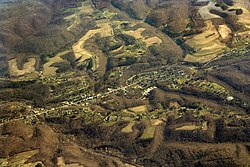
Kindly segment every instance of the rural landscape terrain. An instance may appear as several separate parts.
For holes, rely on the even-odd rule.
[[[250,0],[0,0],[0,167],[135,167],[250,167],[250,4]]]

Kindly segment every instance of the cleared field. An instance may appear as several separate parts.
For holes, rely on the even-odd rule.
[[[201,45],[205,45],[212,42],[218,38],[220,37],[220,36],[215,27],[212,23],[212,21],[206,21],[206,27],[203,32],[203,33],[196,35],[192,38],[187,40],[186,43],[187,44],[193,47],[199,47]]]
[[[201,126],[199,126],[191,124],[192,125],[186,125],[176,128],[176,130],[186,130],[190,131],[193,130],[197,130],[201,128]]]
[[[17,59],[13,59],[8,61],[9,68],[9,72],[11,76],[16,77],[18,77],[26,74],[29,73],[35,72],[36,58],[29,58],[27,62],[23,65],[23,69],[20,70],[17,65]]]
[[[83,167],[83,165],[77,164],[78,163],[70,164],[65,164],[64,159],[63,157],[58,157],[57,160],[57,166],[60,167]]]
[[[145,28],[140,28],[134,31],[132,30],[128,31],[125,31],[125,34],[132,36],[137,39],[141,39],[145,37],[142,36],[142,32],[146,31],[145,30]]]
[[[98,30],[91,30],[86,33],[77,43],[72,46],[73,51],[75,55],[76,60],[77,59],[81,58],[82,59],[78,62],[83,62],[84,60],[89,59],[93,56],[92,55],[89,51],[84,48],[83,47],[84,44],[87,39],[92,38],[95,34],[100,33],[100,29],[96,29]]]
[[[124,109],[121,111],[127,115],[131,115],[136,116],[136,113],[132,111],[129,111],[128,109]]]
[[[213,92],[217,94],[223,94],[229,96],[230,94],[230,92],[229,92],[222,86],[216,83],[209,82],[204,80],[205,81],[199,81],[195,83],[191,83],[194,85],[198,87],[201,91],[208,92]]]
[[[213,9],[217,10],[221,10],[222,11],[221,9],[216,7],[214,3],[211,1],[210,1],[208,5],[203,7],[199,8],[199,10],[198,10],[200,14],[204,20],[208,20],[216,18],[220,18],[220,16],[210,13],[209,11]]]
[[[238,22],[242,23],[248,27],[246,28],[250,28],[250,14],[249,10],[248,10],[245,8],[241,7],[242,11],[243,9],[243,14],[238,16],[238,20],[239,18]]]
[[[212,21],[208,20],[210,21],[206,21],[206,27],[203,32],[203,33],[196,35],[190,39],[188,39],[186,40],[186,44],[196,49],[196,53],[192,54],[188,54],[185,59],[185,61],[192,62],[198,62],[203,63],[207,62],[216,57],[220,54],[222,54],[227,47],[226,44],[225,44],[221,42],[221,38],[222,38],[220,34],[212,23]],[[225,30],[222,32],[226,34]]]
[[[125,47],[123,46],[120,47],[114,50],[112,50],[112,53],[115,53],[120,51]]]
[[[97,34],[100,34],[101,37],[105,37],[112,36],[113,34],[113,30],[109,22],[105,19],[106,20],[99,20],[96,22],[98,27],[101,27],[97,29],[90,30],[76,43],[72,46],[73,51],[76,59],[79,59],[78,64],[83,63],[84,61],[93,57],[93,55],[90,51],[85,48],[84,49],[84,45],[86,41],[87,40],[93,37]],[[97,65],[96,69],[98,67],[98,63]],[[97,59],[97,56],[96,57]]]
[[[96,23],[99,28],[100,26],[100,32],[99,32],[101,37],[106,37],[113,36],[114,32],[113,34],[113,29],[110,24],[108,20],[104,19],[102,20],[97,20]]]
[[[92,14],[94,11],[94,9],[93,9],[91,4],[90,1],[84,1],[86,2],[82,2],[82,6],[80,7],[80,11],[82,11],[87,14]]]
[[[163,123],[163,121],[158,119],[156,120],[151,120],[153,126],[156,126],[162,123]]]
[[[94,11],[92,7],[90,2],[88,1],[84,1],[86,2],[82,2],[82,6],[77,8],[75,13],[71,15],[64,17],[65,20],[71,21],[71,25],[66,29],[69,31],[71,31],[73,28],[81,23],[81,16],[82,14],[86,14],[90,15],[93,14]]]
[[[148,38],[144,37],[142,34],[146,29],[144,28],[140,28],[134,31],[132,30],[123,32],[126,34],[132,36],[137,39],[141,39],[144,43],[145,42],[147,47],[148,47],[154,44],[161,44],[162,42],[162,40],[158,37],[156,36]]]
[[[135,123],[136,122],[133,121],[129,122],[129,123],[126,127],[121,130],[121,132],[125,133],[129,133],[133,131],[132,128],[135,124]]]
[[[219,25],[218,31],[219,33],[223,40],[224,39],[228,39],[230,34],[231,33],[232,33],[231,29],[226,25]]]
[[[163,41],[159,38],[155,36],[144,40],[144,42],[145,42],[147,47],[152,46],[150,45],[156,44],[160,45],[162,42]]]
[[[154,137],[155,127],[156,126],[152,126],[149,122],[149,124],[147,124],[147,126],[143,133],[143,136],[142,134],[141,139],[149,139]]]
[[[184,61],[191,62],[195,62],[204,63],[208,62],[213,59],[217,57],[218,55],[215,53],[218,51],[214,51],[216,52],[210,54],[210,55],[200,57],[191,55],[189,54],[185,57]],[[217,50],[220,51],[222,50]]]
[[[238,33],[238,35],[242,37],[244,40],[249,41],[250,41],[250,37],[249,39],[250,35],[250,31],[246,31],[244,32]]]
[[[208,122],[203,122],[202,125],[202,130],[204,131],[208,130]]]
[[[146,112],[147,110],[147,106],[145,105],[140,106],[134,107],[127,109],[132,111],[135,112]]]
[[[250,6],[250,2],[246,0],[235,0],[234,3],[234,7],[232,8],[241,8],[243,11],[244,12],[240,15],[238,15],[238,22],[243,24],[248,28],[250,28],[250,11],[249,13]]]
[[[70,50],[66,50],[68,51],[64,51],[59,53],[54,57],[49,60],[49,62],[47,62],[47,63],[43,65],[43,75],[47,76],[51,75],[55,75],[56,74],[56,70],[59,68],[51,66],[55,63],[63,62],[66,60],[64,60],[60,57],[70,52]]]
[[[17,167],[15,166],[28,167],[33,167],[37,165],[38,164],[42,164],[42,162],[29,163],[25,163],[29,160],[28,159],[32,157],[38,153],[38,150],[33,150],[31,151],[23,152],[16,155],[8,159],[0,159],[0,166],[7,166],[5,167],[10,166]]]

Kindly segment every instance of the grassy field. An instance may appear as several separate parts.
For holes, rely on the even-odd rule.
[[[213,9],[222,11],[222,10],[216,7],[215,8],[215,3],[211,1],[210,1],[208,5],[203,7],[199,8],[199,10],[198,10],[201,16],[204,20],[208,20],[216,18],[220,18],[220,16],[212,14],[213,13],[209,13],[211,12],[209,11]]]
[[[144,42],[145,42],[147,47],[152,46],[154,44],[158,44],[159,46],[162,42],[162,41],[159,37],[153,36],[155,37],[151,37],[144,40]]]
[[[80,64],[84,62],[84,61],[93,57],[93,55],[90,51],[85,48],[84,47],[85,42],[89,39],[93,37],[98,34],[100,34],[101,37],[105,37],[112,36],[113,34],[113,30],[109,22],[105,19],[101,20],[96,21],[97,25],[99,28],[91,30],[90,30],[76,43],[72,46],[72,49],[74,53],[76,59],[79,59],[78,63]],[[98,67],[98,63],[97,62],[96,68]],[[97,56],[96,58],[98,58]],[[97,59],[96,61],[98,61]]]
[[[66,50],[66,51],[61,52],[57,54],[57,55],[52,58],[50,58],[50,59],[47,63],[43,65],[43,75],[47,76],[51,75],[55,75],[58,68],[56,67],[51,66],[55,63],[63,62],[66,60],[64,60],[60,57],[70,52],[70,50]]]
[[[93,37],[99,33],[101,37],[105,37],[112,36],[113,34],[113,30],[108,20],[106,19],[99,19],[101,20],[96,20],[96,26],[99,28],[90,30],[72,46],[72,49],[74,53],[75,59],[78,59],[78,63],[77,66],[79,66],[83,64],[85,64],[85,60],[91,59],[92,65],[92,70],[94,71],[100,66],[99,62],[104,60],[101,59],[104,57],[97,56],[93,53],[84,47],[85,42],[89,39]],[[69,32],[70,31],[75,27],[81,24],[82,17],[83,15],[87,18],[91,18],[95,17],[95,11],[92,6],[90,2],[91,1],[84,1],[83,3],[82,1],[82,6],[77,8],[78,9],[73,11],[75,11],[75,13],[64,18],[66,20],[71,21],[70,26],[67,28]],[[102,72],[103,70],[103,66],[101,70]]]
[[[76,27],[77,25],[81,24],[81,15],[85,15],[83,14],[89,15],[93,14],[94,11],[92,7],[90,2],[88,1],[84,1],[86,2],[82,2],[82,6],[81,7],[68,9],[65,11],[64,12],[64,13],[69,12],[74,12],[74,14],[67,16],[64,18],[66,21],[70,21],[70,25],[68,26],[67,30],[70,31]]]
[[[114,50],[112,50],[112,53],[116,53],[120,51],[124,48],[124,46],[120,46],[120,47]]]
[[[155,127],[155,126],[150,123],[152,122],[147,122],[146,124],[146,128],[143,133],[141,137],[141,139],[149,139],[154,137]]]
[[[36,58],[29,58],[25,64],[24,62],[23,69],[19,69],[17,65],[17,59],[13,59],[8,61],[9,68],[9,72],[11,76],[18,77],[26,74],[29,73],[35,72]]]
[[[137,112],[141,113],[142,111],[142,113],[147,111],[147,106],[145,105],[141,105],[143,106],[138,106],[127,109],[130,110],[136,113],[139,113]]]
[[[186,38],[186,44],[193,48],[195,51],[194,53],[190,53],[185,57],[185,61],[190,62],[206,63],[215,58],[219,55],[221,55],[225,52],[230,51],[229,44],[231,40],[232,46],[230,47],[237,48],[243,46],[249,42],[250,26],[250,14],[249,10],[250,8],[249,1],[245,0],[235,0],[233,6],[229,6],[228,10],[223,10],[219,7],[215,7],[215,1],[210,1],[208,5],[199,8],[199,12],[206,24],[206,28],[203,28],[202,33],[195,35],[190,38]],[[216,11],[219,13],[225,13],[231,16],[237,17],[237,21],[233,24],[241,25],[239,31],[235,30],[227,23],[226,19],[218,15],[210,13],[210,9]],[[236,16],[235,10],[237,9],[242,9],[243,13]],[[216,19],[226,20],[226,23],[222,24],[221,23],[217,24]],[[216,23],[214,23],[218,25],[213,25],[213,20]],[[234,35],[234,37],[231,36]]]
[[[238,17],[238,21],[239,23],[243,23],[247,28],[250,28],[250,13],[249,9],[250,9],[249,1],[245,0],[235,0],[235,2],[234,0],[235,4],[233,8],[238,9],[236,8],[241,8],[243,10],[243,14],[239,15]]]
[[[132,128],[135,124],[135,122],[134,121],[130,121],[128,125],[126,127],[121,130],[121,132],[128,133],[132,132],[133,131]]]
[[[226,25],[219,25],[218,31],[222,39],[228,39],[230,34],[232,33],[231,29]]]
[[[23,152],[13,156],[14,157],[12,157],[8,159],[0,159],[0,166],[4,167],[4,166],[8,167],[6,166],[11,166],[15,167],[13,166],[28,167],[33,167],[37,165],[38,164],[42,164],[42,162],[29,163],[25,163],[29,160],[28,159],[32,157],[38,153],[38,150],[33,150],[31,151]]]
[[[57,160],[57,166],[60,167],[82,167],[82,165],[76,163],[70,164],[65,164],[64,159],[63,157],[58,157]]]
[[[229,96],[229,92],[223,87],[220,85],[216,83],[209,82],[204,80],[202,82],[202,80],[195,83],[192,83],[192,85],[194,85],[198,87],[198,89],[199,87],[201,91],[208,92],[212,92],[216,94],[222,94],[228,96]]]
[[[197,130],[201,128],[202,127],[197,125],[191,124],[190,125],[186,125],[182,126],[176,128],[176,130],[189,130],[189,131],[193,130]]]
[[[139,29],[135,30],[124,31],[125,34],[132,36],[137,39],[139,39],[146,43],[147,48],[148,47],[154,44],[161,44],[162,42],[162,41],[159,37],[155,36],[151,37],[148,38],[142,35],[142,33],[147,29],[143,28],[137,28]]]
[[[204,131],[208,130],[208,122],[203,122],[202,125],[202,130]]]
[[[128,22],[114,21],[115,26],[114,31],[119,34],[125,34],[125,35],[133,37],[135,39],[136,39],[134,43],[126,46],[124,45],[123,45],[116,49],[112,51],[111,52],[113,56],[114,57],[118,58],[129,57],[133,57],[138,55],[142,55],[146,53],[148,47],[154,45],[154,44],[159,45],[163,43],[162,39],[154,35],[150,36],[147,34],[142,34],[148,29],[144,27],[135,22]],[[124,27],[120,25],[122,24],[124,23],[128,24],[128,25]]]
[[[218,32],[216,28],[213,24],[212,21],[208,20],[210,21],[206,21],[206,27],[202,34],[195,35],[195,36],[191,38],[186,40],[186,44],[196,49],[196,52],[193,54],[188,54],[185,59],[185,61],[192,62],[198,62],[203,63],[207,62],[216,57],[224,52],[227,47],[226,44],[222,43],[220,39],[221,37],[220,33]]]
[[[97,27],[101,28],[100,29],[100,33],[99,31],[101,37],[106,37],[113,36],[114,32],[113,34],[113,29],[110,24],[110,22],[106,19],[101,19],[103,20],[98,20],[96,21]]]
[[[140,28],[134,31],[132,30],[128,31],[125,31],[125,34],[132,36],[137,39],[141,39],[144,37],[140,34],[143,34],[141,33],[145,31],[145,28]]]

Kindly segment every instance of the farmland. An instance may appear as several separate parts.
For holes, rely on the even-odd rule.
[[[248,4],[244,0],[240,1],[240,0],[235,2],[233,6],[228,7],[227,11],[222,9],[215,5],[216,3],[212,1],[205,5],[206,6],[199,7],[199,13],[205,22],[206,26],[203,28],[202,33],[189,37],[185,38],[185,43],[193,48],[194,48],[194,52],[190,53],[185,57],[185,61],[190,62],[206,63],[225,53],[230,52],[232,48],[232,46],[236,47],[240,47],[240,45],[244,45],[248,43],[246,39],[246,34],[248,34],[249,18]],[[243,11],[242,14],[236,15],[231,12],[237,9],[241,9]],[[238,18],[232,23],[228,23],[230,22],[226,20],[230,18],[229,17],[234,18]],[[238,25],[239,28],[239,25],[245,27],[241,30],[235,30]],[[220,20],[225,18],[225,23],[222,22],[218,24],[216,20]],[[239,38],[240,39],[245,42],[240,42]],[[226,16],[228,16],[224,18],[223,14]]]
[[[20,23],[17,19],[20,11],[15,8],[17,12],[5,11],[0,7],[0,45],[0,65],[6,63],[7,71],[5,76],[0,77],[0,166],[94,166],[154,166],[178,167],[189,166],[225,166],[240,167],[249,165],[250,92],[249,85],[250,80],[249,19],[249,2],[244,0],[226,1],[205,1],[173,0],[163,1],[139,0],[130,1],[122,0],[76,0],[72,1],[38,0],[31,1],[25,0],[25,4],[19,4],[28,14],[23,13]]]
[[[35,72],[36,58],[29,58],[26,63],[25,62],[22,69],[18,68],[17,61],[17,59],[15,59],[9,60],[9,67],[10,75],[16,77],[17,77],[30,73]]]

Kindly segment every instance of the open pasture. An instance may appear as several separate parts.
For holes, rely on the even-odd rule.
[[[188,54],[185,59],[185,61],[192,62],[198,62],[203,63],[207,62],[221,54],[222,54],[227,47],[226,44],[225,44],[221,42],[221,38],[222,38],[220,34],[212,23],[212,21],[208,20],[210,21],[206,21],[206,26],[202,33],[194,36],[191,38],[186,40],[186,44],[195,49],[197,51],[193,54]]]
[[[66,61],[64,60],[60,57],[70,52],[70,50],[66,50],[66,51],[61,52],[57,54],[57,55],[52,58],[50,58],[49,62],[45,63],[43,66],[43,73],[45,76],[54,75],[55,75],[58,68],[56,67],[51,66],[55,63],[58,63]]]
[[[76,43],[72,46],[72,49],[74,53],[75,57],[75,58],[79,60],[78,63],[80,64],[84,62],[85,60],[90,59],[94,56],[93,55],[90,51],[85,48],[84,47],[85,42],[89,39],[93,37],[98,34],[100,34],[101,37],[105,37],[112,36],[113,34],[113,30],[109,22],[106,19],[104,20],[105,19],[96,21],[97,25],[100,28],[90,30]],[[95,56],[96,58],[98,57],[96,56]],[[97,66],[98,68],[98,65]]]
[[[29,58],[26,63],[25,62],[22,69],[20,69],[18,68],[17,63],[17,59],[13,59],[8,61],[9,71],[10,75],[14,77],[18,77],[29,73],[35,72],[36,58]]]

